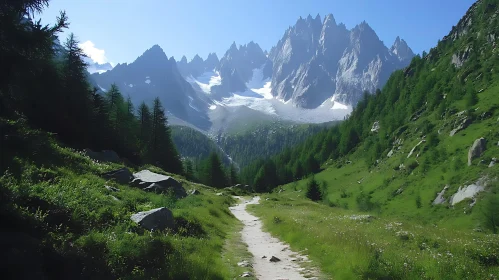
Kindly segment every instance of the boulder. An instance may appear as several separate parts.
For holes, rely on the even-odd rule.
[[[120,169],[104,173],[101,176],[108,180],[114,180],[118,183],[123,184],[128,184],[133,178],[133,176],[131,172],[126,168],[122,168]]]
[[[488,166],[490,168],[494,166],[495,166],[496,162],[497,162],[497,158],[492,158],[492,159]]]
[[[148,170],[143,170],[133,174],[134,178],[132,182],[132,186],[137,187],[146,191],[154,192],[159,193],[164,193],[172,191],[177,198],[182,198],[188,195],[187,194],[181,183],[172,177],[152,172]]]
[[[131,220],[133,221],[142,227],[150,231],[155,230],[161,230],[174,227],[174,220],[172,212],[168,209],[164,207],[153,209],[148,211],[140,212],[136,213],[131,216]]]
[[[468,166],[471,166],[473,158],[474,159],[480,157],[483,152],[485,151],[486,147],[486,142],[485,138],[482,137],[482,138],[475,140],[473,144],[470,148],[468,154]]]

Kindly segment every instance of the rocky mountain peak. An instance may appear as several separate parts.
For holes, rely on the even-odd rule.
[[[187,63],[187,59],[185,55],[183,56],[182,57],[180,61],[182,63]]]
[[[337,24],[335,19],[333,15],[334,14],[330,14],[326,15],[326,16],[324,20],[324,24],[322,25],[327,26],[336,26]]]
[[[395,41],[390,50],[394,55],[398,57],[400,61],[409,60],[414,56],[414,54],[412,50],[408,45],[405,40],[401,39],[398,35]]]

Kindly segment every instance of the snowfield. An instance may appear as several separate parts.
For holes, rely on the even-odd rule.
[[[213,103],[208,107],[212,111],[223,110],[223,108],[244,106],[254,110],[262,112],[269,115],[276,116],[282,119],[304,123],[320,123],[343,119],[352,111],[351,107],[335,101],[335,97],[327,100],[317,108],[313,109],[306,109],[298,107],[292,104],[291,100],[286,101],[273,97],[271,91],[271,79],[263,77],[263,71],[264,66],[253,69],[253,74],[251,80],[246,83],[247,89],[243,92],[237,92],[231,93],[231,97],[223,98],[219,101],[213,100]],[[202,93],[210,95],[212,86],[221,85],[221,78],[218,72],[209,71],[195,78],[191,76],[186,79],[197,91],[201,90]]]

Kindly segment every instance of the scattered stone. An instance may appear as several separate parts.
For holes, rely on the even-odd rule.
[[[392,149],[388,152],[387,157],[389,158],[393,156],[394,152],[394,150]]]
[[[240,276],[245,278],[248,277],[252,277],[252,274],[249,272],[245,272]]]
[[[426,142],[426,140],[424,139],[422,140],[412,148],[407,157],[408,158],[413,154],[417,147],[419,147],[421,144]]]
[[[465,116],[466,111],[462,111],[456,114],[456,115],[458,118],[455,123],[453,128],[449,135],[452,137],[453,136],[458,132],[468,127],[472,122],[471,118],[469,118],[466,114]]]
[[[245,260],[246,261],[242,261],[237,264],[239,267],[253,267],[252,264]]]
[[[109,196],[115,201],[121,201],[119,199],[112,195]]]
[[[102,175],[105,179],[110,180],[112,179],[121,184],[128,184],[133,178],[133,176],[131,172],[126,168],[122,168],[120,169],[104,173]]]
[[[371,132],[375,132],[376,133],[378,132],[380,128],[379,121],[375,121],[373,124],[372,129],[371,127]]]
[[[197,195],[202,194],[196,189],[192,189],[194,190],[191,190],[189,194],[192,195]]]
[[[442,204],[446,202],[446,201],[443,195],[444,195],[445,191],[450,187],[447,185],[446,185],[443,190],[439,193],[438,193],[436,198],[435,199],[432,203],[434,205]]]
[[[182,198],[188,195],[187,194],[181,183],[173,178],[173,177],[155,173],[148,170],[143,170],[132,175],[136,178],[131,182],[134,187],[140,188],[144,190],[159,193],[165,193],[171,190],[177,198]]]
[[[174,224],[174,220],[172,212],[168,209],[164,207],[153,209],[148,211],[140,212],[136,213],[131,216],[131,220],[135,222],[144,228],[151,231],[154,230],[162,230],[168,228],[173,228]]]
[[[120,190],[120,189],[110,186],[105,185],[104,187],[109,191],[114,192],[119,192]]]
[[[485,138],[482,137],[482,138],[475,140],[475,141],[469,150],[468,155],[468,166],[471,166],[472,162],[473,159],[481,156],[481,154],[485,151],[486,147],[486,142]]]
[[[267,258],[268,257],[264,255],[262,258],[263,259]]]
[[[496,162],[497,162],[497,158],[492,158],[492,159],[488,166],[490,168],[494,166],[495,166]]]
[[[272,262],[277,262],[282,261],[280,259],[274,256],[272,256],[269,261]]]
[[[216,196],[222,196],[225,194],[221,192],[220,193],[216,193]]]

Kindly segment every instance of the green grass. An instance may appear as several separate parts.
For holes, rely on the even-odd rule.
[[[4,254],[11,254],[9,259],[18,259],[40,266],[30,270],[9,268],[7,276],[12,269],[12,276],[27,272],[30,277],[38,278],[41,274],[49,278],[82,279],[231,279],[241,270],[234,263],[226,261],[221,255],[228,255],[232,258],[243,256],[241,250],[225,246],[229,242],[237,245],[237,237],[233,232],[239,229],[240,225],[227,208],[235,201],[229,196],[216,196],[219,190],[189,182],[177,176],[187,190],[197,188],[202,193],[177,200],[171,196],[151,193],[103,179],[98,174],[121,167],[120,165],[94,162],[76,151],[61,146],[44,133],[28,129],[23,123],[1,120],[2,128],[19,138],[1,147],[2,157],[0,184],[1,217],[3,222],[3,232],[16,232],[19,238],[9,244],[2,244]],[[166,207],[173,211],[176,227],[166,231],[147,232],[129,219],[136,212],[149,210],[158,207]],[[120,192],[111,192],[105,189],[104,184],[119,188]],[[146,166],[152,171],[168,174],[155,167]],[[44,252],[40,254],[29,254],[30,250]],[[67,267],[64,271],[50,268]]]
[[[329,161],[322,172],[314,175],[318,183],[327,185],[323,203],[317,204],[305,198],[307,179],[282,186],[283,192],[269,195],[270,200],[262,199],[262,205],[251,206],[252,211],[262,218],[268,230],[290,244],[295,251],[307,249],[310,257],[330,277],[338,279],[496,279],[499,275],[499,236],[491,234],[483,222],[484,200],[498,190],[499,166],[487,167],[492,157],[499,157],[499,129],[499,114],[497,96],[499,84],[487,86],[479,96],[479,103],[466,113],[473,119],[473,124],[450,138],[451,122],[457,118],[455,113],[449,113],[443,118],[435,112],[426,112],[416,121],[406,123],[406,129],[390,138],[401,138],[404,142],[391,158],[387,157],[389,150],[384,151],[375,166],[369,165],[365,152],[370,148],[367,140],[346,157]],[[477,204],[471,208],[469,199],[452,206],[447,203],[440,205],[431,205],[437,194],[448,184],[445,197],[449,198],[462,186],[476,182],[480,178],[489,178],[488,188],[477,196]],[[468,167],[467,160],[468,150],[476,139],[481,137],[487,138],[487,150]],[[409,159],[407,154],[425,136],[440,129],[441,134],[437,134],[438,144],[423,143]],[[370,222],[351,220],[351,216],[360,214],[372,215],[376,218]],[[453,105],[456,113],[464,110],[465,105],[458,102]],[[429,123],[435,124],[434,128],[422,133]],[[479,116],[488,111],[492,115],[484,119]],[[397,168],[403,163],[404,169]]]
[[[359,214],[355,211],[330,207],[305,200],[292,190],[287,189],[283,193],[269,195],[270,200],[263,199],[262,205],[250,205],[250,210],[262,218],[265,228],[289,244],[294,251],[306,250],[311,260],[318,265],[329,278],[340,279],[495,279],[499,274],[498,260],[499,244],[499,236],[451,230],[435,225],[424,225],[393,218],[377,217],[370,221],[364,220],[352,220],[351,216]],[[280,220],[279,224],[274,222]]]

